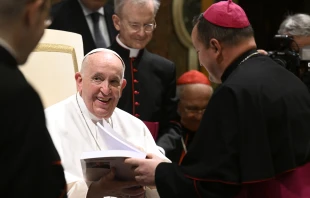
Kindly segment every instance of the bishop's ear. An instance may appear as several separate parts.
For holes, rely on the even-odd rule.
[[[113,22],[114,26],[117,31],[120,31],[120,20],[119,15],[118,17],[115,13],[112,17]]]
[[[211,39],[210,42],[210,46],[212,50],[216,53],[219,53],[221,50],[221,46],[218,40],[216,39]]]

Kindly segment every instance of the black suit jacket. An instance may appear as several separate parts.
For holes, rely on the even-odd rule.
[[[84,54],[86,54],[90,51],[96,48],[96,46],[89,27],[86,20],[82,8],[77,0],[64,0],[52,6],[51,13],[53,21],[49,28],[50,29],[62,30],[77,33],[82,35],[84,48]],[[114,10],[113,5],[107,3],[104,7],[104,15],[106,22],[111,43],[115,40],[116,36],[118,33],[114,26],[112,19],[112,15],[114,14]]]
[[[115,41],[109,48],[118,53],[123,59],[126,65],[125,74],[125,79],[127,80],[127,84],[118,103],[119,108],[137,117],[143,121],[154,122],[159,122],[159,137],[164,129],[169,126],[171,120],[177,120],[177,115],[176,111],[177,105],[177,101],[175,97],[176,87],[176,68],[173,62],[155,54],[149,52],[145,49],[141,50],[137,58],[129,58],[129,50],[122,47]]]
[[[42,104],[38,95],[25,79],[23,75],[18,69],[16,60],[5,49],[0,46],[0,90],[1,94],[0,101],[1,126],[0,151],[1,160],[0,167],[1,172],[0,191],[1,197],[12,197],[53,198],[66,197],[66,182],[64,176],[63,169],[60,163],[60,158],[54,146],[45,124],[45,117]]]

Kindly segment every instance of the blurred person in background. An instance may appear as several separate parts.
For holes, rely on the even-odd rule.
[[[42,103],[38,94],[26,80],[18,67],[26,62],[29,55],[36,46],[44,33],[44,29],[50,24],[49,15],[50,2],[47,0],[0,0],[0,88],[1,94],[0,101],[1,127],[0,154],[1,158],[0,169],[2,170],[0,186],[0,193],[1,197],[49,198],[59,198],[66,197],[66,183],[59,155],[58,154],[46,127],[44,112]]]
[[[292,36],[293,38],[293,42],[291,43],[291,47],[295,52],[299,53],[300,63],[300,65],[298,65],[298,76],[304,83],[308,88],[309,92],[310,90],[310,16],[307,14],[298,13],[293,15],[288,15],[283,21],[280,26],[278,32],[278,34]]]
[[[200,124],[203,114],[212,95],[213,91],[211,84],[207,77],[202,73],[196,70],[192,70],[187,72],[186,72],[179,77],[177,81],[177,98],[179,99],[178,106],[178,112],[180,116],[180,125],[176,125],[164,133],[163,136],[158,139],[157,145],[163,148],[165,152],[166,157],[172,161],[180,164],[190,145]]]
[[[109,0],[62,0],[62,1],[52,6],[51,13],[53,20],[52,24],[49,27],[49,29],[53,29],[67,31],[77,33],[82,35],[84,50],[84,54],[86,54],[90,51],[96,48],[105,48],[111,45],[111,44],[115,39],[117,32],[113,24],[112,17],[114,13],[113,5],[107,2]]]

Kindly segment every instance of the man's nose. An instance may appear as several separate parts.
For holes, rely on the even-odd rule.
[[[108,81],[107,82],[106,80],[101,83],[100,91],[105,95],[109,95],[111,91],[110,85]]]
[[[140,37],[144,37],[146,34],[144,27],[142,26],[137,33]]]
[[[191,117],[193,119],[200,121],[202,118],[203,113],[199,112],[193,112],[188,116]]]
[[[202,119],[203,113],[196,113],[195,116],[196,119],[200,121]]]

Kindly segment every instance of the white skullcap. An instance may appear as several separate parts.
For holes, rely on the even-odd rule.
[[[112,50],[104,48],[98,48],[94,49],[86,54],[83,59],[82,62],[84,62],[84,61],[89,55],[99,52],[103,51],[112,53],[121,60],[124,70],[125,70],[125,64],[122,58],[121,58],[119,54]]]

